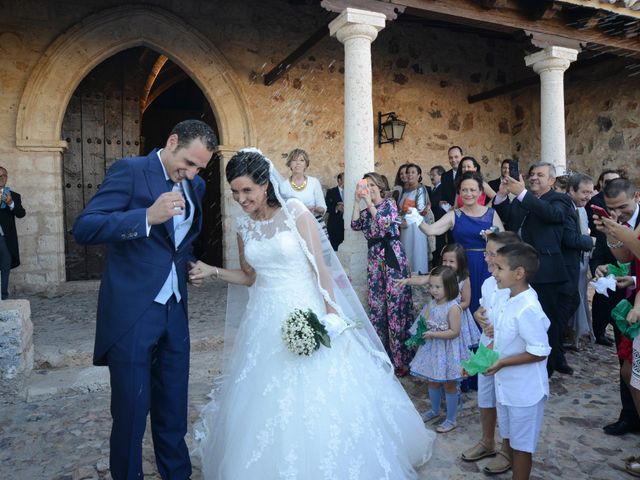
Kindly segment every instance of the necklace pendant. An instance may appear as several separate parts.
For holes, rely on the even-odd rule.
[[[306,187],[307,183],[307,179],[306,176],[304,182],[300,185],[298,185],[294,182],[292,178],[289,179],[289,182],[292,188],[296,191],[300,191],[304,189]]]

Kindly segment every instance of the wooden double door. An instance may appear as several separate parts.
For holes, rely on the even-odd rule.
[[[74,93],[67,108],[62,128],[62,137],[69,145],[63,155],[63,177],[66,263],[66,280],[87,280],[100,278],[105,263],[106,246],[81,246],[74,242],[71,232],[74,221],[100,186],[107,170],[115,161],[122,157],[139,155],[143,148],[141,136],[141,119],[140,96],[144,80],[144,73],[139,66],[136,50],[130,50],[109,59],[99,65],[83,80]]]
[[[80,84],[70,100],[62,126],[62,137],[69,145],[63,156],[63,176],[66,264],[66,280],[84,280],[99,279],[104,269],[106,258],[106,246],[82,246],[75,243],[72,234],[72,227],[77,217],[100,186],[109,167],[121,157],[145,155],[153,148],[163,146],[171,129],[176,123],[189,118],[199,118],[207,123],[217,132],[212,109],[197,85],[169,61],[165,65],[166,72],[156,76],[157,87],[163,92],[142,112],[141,94],[146,91],[145,103],[149,96],[148,82],[154,59],[158,54],[142,47],[121,52],[98,65]],[[206,262],[217,265],[223,264],[220,178],[221,158],[215,154],[207,168],[200,173],[206,184],[206,193],[203,202],[203,229],[194,246],[194,253]],[[183,79],[179,82],[171,82],[171,78]]]

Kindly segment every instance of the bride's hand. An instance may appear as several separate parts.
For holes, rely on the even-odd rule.
[[[216,274],[218,268],[207,264],[199,260],[195,263],[189,261],[189,283],[196,287],[201,286],[206,278]]]

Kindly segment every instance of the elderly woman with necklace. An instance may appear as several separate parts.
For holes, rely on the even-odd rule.
[[[310,163],[309,156],[305,150],[296,148],[290,152],[287,158],[286,166],[291,170],[291,174],[289,178],[280,185],[280,191],[284,198],[296,198],[301,201],[314,216],[324,227],[323,216],[327,209],[321,185],[317,178],[304,174]]]

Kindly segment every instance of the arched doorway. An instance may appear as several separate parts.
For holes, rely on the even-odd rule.
[[[63,120],[73,93],[87,75],[104,60],[128,48],[143,46],[165,55],[179,66],[200,88],[212,107],[220,135],[221,151],[225,158],[239,148],[255,143],[255,135],[242,88],[233,71],[219,50],[192,26],[179,17],[159,7],[125,5],[96,12],[70,28],[50,45],[30,74],[17,110],[15,146],[20,150],[28,153],[32,161],[42,163],[50,171],[49,176],[57,176],[56,183],[62,187],[61,154],[69,145],[61,137]],[[65,235],[64,198],[63,188],[49,189],[41,193],[42,201],[50,203],[54,207],[48,212],[46,226],[36,231],[34,235],[46,234],[53,237],[53,243],[60,246],[56,251],[57,258],[42,277],[48,287],[66,280],[64,240]],[[237,262],[233,251],[234,239],[231,232],[224,231],[225,262]],[[222,195],[222,213],[225,223],[230,214],[229,193]]]
[[[142,154],[146,154],[152,149],[163,145],[169,132],[173,126],[184,119],[197,118],[211,126],[219,137],[219,133],[211,107],[199,87],[179,67],[169,60],[165,61],[166,57],[160,55],[163,66],[156,78],[153,86],[147,81],[149,91],[143,106],[143,112],[141,134]],[[203,201],[203,224],[201,233],[194,243],[194,255],[209,264],[223,265],[223,248],[221,172],[222,156],[216,153],[212,158],[206,169],[199,174],[206,182],[206,189]]]
[[[162,147],[170,130],[176,123],[189,118],[200,118],[217,130],[212,109],[203,93],[182,69],[162,55],[144,47],[136,47],[118,53],[99,64],[83,79],[70,100],[62,126],[62,136],[68,146],[63,155],[63,184],[65,227],[65,264],[67,280],[88,280],[100,278],[106,257],[106,248],[102,246],[80,246],[74,242],[71,230],[76,218],[99,188],[109,167],[120,158],[128,156],[146,155],[155,148]],[[219,160],[216,156],[202,176],[207,180],[207,202],[204,214],[205,228],[202,241],[198,243],[200,256],[219,265],[222,260],[222,232],[220,218],[220,189]]]

